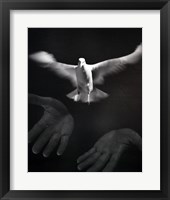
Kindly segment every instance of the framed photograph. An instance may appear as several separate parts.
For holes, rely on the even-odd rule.
[[[88,199],[125,199],[129,198],[142,199],[169,199],[169,163],[168,108],[169,45],[169,15],[170,5],[168,1],[140,1],[136,2],[128,1],[78,1],[36,0],[2,1],[0,3],[2,13],[0,22],[1,36],[1,85],[1,138],[0,175],[1,199],[63,199],[67,198]]]

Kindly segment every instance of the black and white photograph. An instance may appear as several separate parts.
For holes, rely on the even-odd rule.
[[[142,28],[102,28],[28,28],[28,172],[132,172],[142,172]]]
[[[169,200],[170,196],[169,187],[170,180],[169,171],[170,154],[169,119],[169,78],[170,74],[169,65],[169,36],[170,4],[169,0],[161,1],[145,1],[133,2],[124,0],[120,2],[112,0],[108,2],[103,0],[91,1],[83,0],[79,1],[67,0],[63,1],[53,0],[2,0],[0,6],[2,13],[0,27],[1,32],[0,36],[2,43],[0,53],[1,96],[0,139],[1,143],[0,154],[0,199],[64,199],[103,200],[107,198],[116,200],[137,199],[144,200],[148,199]]]

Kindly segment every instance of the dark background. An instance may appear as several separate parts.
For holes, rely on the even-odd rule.
[[[114,129],[126,128],[130,128],[142,135],[142,65],[131,67],[117,75],[108,77],[104,85],[97,87],[110,95],[109,97],[99,103],[94,103],[89,105],[80,103],[76,103],[64,96],[73,90],[70,83],[55,77],[52,73],[48,72],[44,69],[39,68],[35,63],[29,61],[28,74],[28,92],[44,96],[49,96],[57,99],[63,102],[71,113],[75,121],[75,127],[68,146],[63,156],[57,158],[56,151],[48,158],[44,158],[41,154],[35,156],[31,151],[32,144],[28,146],[28,171],[32,172],[51,171],[58,171],[65,172],[77,171],[76,159],[82,154],[89,150],[100,137],[106,133]],[[87,63],[91,64],[112,58],[120,57],[131,53],[142,41],[142,29],[138,28],[85,28],[81,29],[73,28],[28,28],[28,54],[38,51],[46,51],[53,54],[58,61],[69,64],[77,64],[79,57],[84,57]],[[115,171],[142,171],[142,153],[132,147],[123,155],[121,160]],[[29,129],[38,121],[43,113],[42,107],[29,105],[29,110],[28,123]]]

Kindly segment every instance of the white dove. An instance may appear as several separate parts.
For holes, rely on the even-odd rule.
[[[58,76],[65,79],[69,80],[73,86],[76,89],[67,95],[68,98],[72,99],[77,102],[81,102],[90,104],[90,102],[95,102],[108,97],[108,94],[96,88],[96,85],[103,83],[106,76],[117,73],[123,70],[128,66],[135,65],[141,60],[142,56],[142,47],[143,46],[139,45],[134,52],[126,56],[118,58],[108,60],[94,64],[86,64],[85,58],[78,58],[78,65],[72,65],[61,63],[56,60],[53,55],[43,51],[37,52],[30,55],[29,58],[34,61],[40,64],[41,67],[48,69],[54,72]]]

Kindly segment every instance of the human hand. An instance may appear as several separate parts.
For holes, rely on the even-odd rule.
[[[72,133],[74,125],[74,121],[72,117],[69,113],[67,109],[64,105],[64,104],[55,99],[48,97],[41,97],[36,95],[30,94],[29,95],[29,103],[41,106],[44,108],[44,113],[40,120],[36,123],[30,131],[29,130],[28,139],[29,143],[34,142],[34,144],[32,148],[33,153],[37,154],[41,152],[43,148],[43,157],[47,157],[54,151],[56,147],[58,147],[57,154],[58,155],[62,155],[66,148],[70,137]]]
[[[129,145],[134,145],[139,149],[141,150],[141,137],[134,131],[130,129],[121,129],[119,130],[114,130],[106,134],[99,139],[90,150],[81,156],[77,159],[78,167],[79,170],[86,170],[89,172],[94,172],[98,171],[109,172],[114,171],[115,168],[121,156],[126,149]]]

